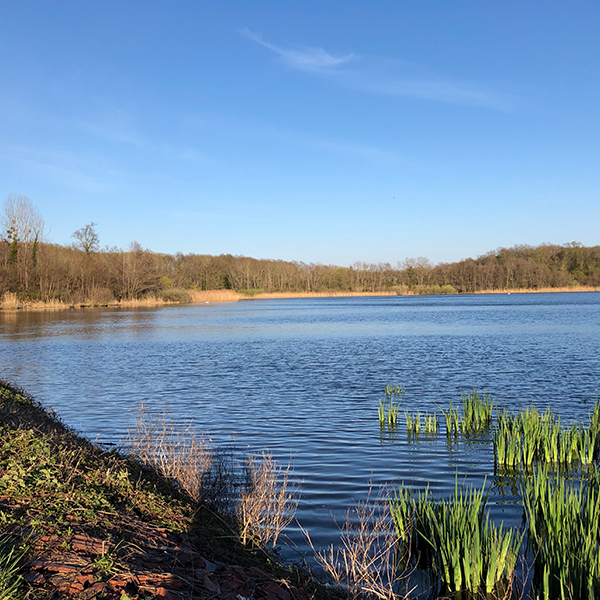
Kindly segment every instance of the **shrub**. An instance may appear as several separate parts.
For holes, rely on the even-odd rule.
[[[190,294],[187,290],[180,288],[169,288],[161,291],[160,296],[165,302],[182,303],[188,303],[192,302],[192,298]]]

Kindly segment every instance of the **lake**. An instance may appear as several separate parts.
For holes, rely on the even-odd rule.
[[[457,477],[480,487],[485,479],[490,489],[490,512],[496,521],[519,526],[522,512],[515,490],[493,474],[493,454],[489,436],[447,443],[444,426],[436,437],[408,438],[403,417],[396,432],[381,431],[376,410],[388,382],[405,387],[401,409],[428,411],[459,401],[461,391],[486,390],[500,406],[516,410],[530,403],[559,412],[565,420],[586,420],[600,389],[600,293],[563,293],[417,297],[379,297],[258,300],[227,304],[175,306],[149,310],[102,310],[0,313],[0,376],[18,384],[49,407],[56,409],[64,421],[93,440],[118,444],[133,426],[140,403],[153,413],[168,410],[174,419],[207,433],[217,446],[232,444],[243,451],[270,450],[281,463],[291,461],[295,479],[302,482],[302,497],[296,516],[320,548],[338,538],[334,517],[341,523],[347,508],[367,495],[370,486],[407,484],[420,488],[429,485],[434,494],[451,494]],[[294,559],[308,550],[301,533],[294,525],[288,533],[298,549],[283,552]]]

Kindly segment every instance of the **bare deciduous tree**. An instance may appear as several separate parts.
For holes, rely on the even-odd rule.
[[[3,234],[11,241],[26,242],[39,241],[43,238],[44,220],[41,214],[37,208],[28,197],[14,194],[9,194],[4,203],[4,212],[2,224]]]
[[[95,229],[96,223],[91,222],[80,229],[76,230],[71,237],[76,239],[75,247],[84,251],[87,255],[99,249],[99,237]]]

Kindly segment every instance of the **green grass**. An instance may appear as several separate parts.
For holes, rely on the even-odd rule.
[[[452,402],[450,400],[448,410],[444,411],[440,406],[436,404],[442,413],[443,414],[446,426],[446,436],[449,438],[457,436],[459,432],[460,428],[459,426],[460,422],[459,412],[457,407],[453,407]]]
[[[437,433],[439,422],[438,416],[435,414],[431,414],[427,412],[423,413],[418,412],[412,414],[405,410],[405,417],[408,436],[418,436],[422,433],[428,435],[432,435]]]
[[[481,394],[475,389],[469,394],[461,393],[461,399],[463,407],[462,419],[460,421],[460,428],[463,434],[477,433],[490,430],[492,422],[492,416],[494,403],[490,396],[485,392]]]

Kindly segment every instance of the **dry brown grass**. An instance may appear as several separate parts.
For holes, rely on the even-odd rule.
[[[233,290],[188,290],[193,302],[198,303],[232,302],[240,300],[246,297],[242,294]]]
[[[290,484],[290,465],[280,469],[270,454],[265,452],[258,456],[248,456],[245,461],[236,459],[232,452],[216,452],[208,439],[198,436],[191,423],[184,427],[174,424],[166,412],[154,417],[141,406],[134,430],[130,431],[124,446],[125,452],[140,462],[156,470],[188,495],[195,502],[217,509],[234,524],[244,545],[253,544],[262,548],[275,548],[278,540],[286,526],[292,522],[298,502],[298,486]]]
[[[7,292],[3,296],[0,302],[0,310],[47,311],[98,308],[151,308],[160,306],[176,304],[176,302],[170,302],[161,298],[156,298],[151,296],[138,299],[123,299],[119,301],[102,302],[98,303],[94,301],[86,299],[78,302],[62,302],[58,300],[47,301],[49,302],[27,300],[22,302],[18,300],[16,294]]]
[[[167,412],[154,417],[141,406],[137,416],[135,429],[129,432],[125,445],[125,452],[140,462],[156,469],[160,474],[174,483],[189,495],[194,501],[199,502],[205,499],[204,482],[214,463],[214,454],[210,442],[196,434],[191,423],[183,428],[178,427],[170,421]]]
[[[328,291],[323,292],[283,292],[263,293],[252,296],[253,299],[273,299],[296,298],[312,298],[335,297],[360,297],[383,296],[393,296],[397,295],[397,291],[365,292]]]
[[[367,501],[358,503],[356,508],[348,510],[344,524],[341,528],[341,545],[336,549],[333,544],[327,549],[319,552],[315,549],[307,531],[303,530],[318,563],[339,589],[343,590],[349,600],[397,600],[409,598],[413,588],[402,593],[398,589],[403,580],[407,580],[410,573],[405,567],[410,562],[406,556],[402,565],[398,564],[397,539],[390,513],[388,501],[381,496],[376,502]]]
[[[579,292],[596,292],[600,291],[600,287],[584,286],[574,286],[570,287],[557,287],[555,288],[549,287],[533,289],[524,288],[506,289],[491,289],[472,292],[475,294],[506,294],[529,293],[534,293]]]
[[[248,476],[244,489],[241,493],[237,512],[240,525],[240,538],[245,545],[251,542],[260,547],[276,547],[277,541],[284,529],[293,521],[298,503],[298,486],[290,483],[290,463],[285,467],[278,467],[275,461],[268,452],[263,452],[260,456],[248,456],[246,466]]]

